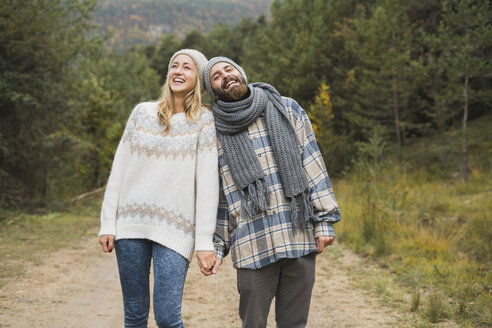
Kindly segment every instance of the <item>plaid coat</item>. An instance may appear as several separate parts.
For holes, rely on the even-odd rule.
[[[220,179],[220,194],[219,205],[214,242],[216,257],[222,258],[231,252],[234,267],[242,269],[257,269],[284,258],[298,258],[316,251],[315,238],[321,236],[335,236],[332,224],[340,220],[340,211],[334,195],[324,162],[315,139],[311,123],[305,111],[291,98],[282,97],[285,106],[291,122],[295,128],[303,157],[303,163],[311,192],[311,199],[313,203],[316,218],[303,230],[293,233],[289,201],[285,197],[263,115],[248,127],[248,134],[263,170],[270,194],[268,210],[249,219],[244,218],[240,212],[240,194],[233,181],[220,142],[218,144],[219,167]]]

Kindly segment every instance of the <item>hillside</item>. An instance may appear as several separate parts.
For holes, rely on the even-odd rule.
[[[101,25],[99,31],[103,34],[110,32],[111,36],[107,44],[108,50],[113,51],[123,50],[133,45],[144,44],[152,44],[159,40],[164,34],[174,33],[182,35],[191,30],[195,29],[203,33],[208,33],[220,21],[232,26],[245,17],[256,18],[262,14],[267,15],[272,0],[100,0],[94,14],[95,22]]]

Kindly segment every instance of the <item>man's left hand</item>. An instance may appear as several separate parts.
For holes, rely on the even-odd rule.
[[[321,254],[324,251],[325,247],[330,245],[334,242],[335,238],[336,237],[330,236],[321,236],[316,238],[317,254]]]

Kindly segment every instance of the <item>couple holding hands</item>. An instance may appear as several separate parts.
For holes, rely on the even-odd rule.
[[[181,315],[182,294],[189,264],[195,250],[200,271],[207,276],[217,273],[224,257],[230,252],[237,272],[237,286],[240,297],[239,312],[243,328],[265,327],[271,303],[275,296],[277,328],[306,327],[315,275],[315,259],[335,238],[332,224],[340,220],[340,211],[307,114],[293,99],[281,96],[273,86],[265,83],[247,84],[247,76],[243,69],[231,59],[217,56],[209,60],[197,50],[183,48],[171,57],[166,80],[159,101],[141,103],[133,109],[116,152],[102,207],[99,240],[105,253],[115,249],[123,296],[125,327],[147,327],[150,297],[149,274],[152,260],[154,273],[153,307],[158,327],[184,327]],[[206,90],[214,100],[210,110],[202,105],[201,95]]]

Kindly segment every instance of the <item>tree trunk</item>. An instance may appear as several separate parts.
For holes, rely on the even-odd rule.
[[[467,151],[467,130],[468,108],[468,89],[469,77],[467,73],[465,76],[465,81],[463,93],[464,97],[464,104],[463,127],[463,151],[462,156],[463,154],[462,163],[462,177],[465,183],[466,182],[468,181],[468,174]]]
[[[394,113],[395,129],[397,148],[398,159],[401,160],[401,136],[399,120],[398,96],[397,94],[396,87],[396,79],[397,78],[393,77],[393,105]]]
[[[392,82],[393,104],[394,117],[395,127],[396,140],[397,148],[397,152],[398,160],[401,160],[401,135],[399,119],[399,111],[398,98],[396,80],[396,71],[394,61],[392,58]],[[394,30],[393,28],[392,35],[392,39],[394,42],[395,36]]]
[[[81,200],[85,198],[96,194],[101,192],[105,190],[106,186],[105,186],[93,190],[89,192],[84,193],[73,198],[68,201],[68,203],[73,203],[77,201]]]

